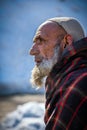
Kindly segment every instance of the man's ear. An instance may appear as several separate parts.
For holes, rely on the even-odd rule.
[[[66,48],[67,46],[72,44],[73,43],[73,39],[71,35],[70,34],[66,34],[64,37],[63,42],[63,48]]]

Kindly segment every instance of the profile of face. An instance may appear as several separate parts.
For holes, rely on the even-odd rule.
[[[30,50],[30,55],[34,56],[36,65],[35,66],[32,71],[31,78],[32,79],[30,79],[33,86],[38,87],[42,87],[44,84],[44,78],[49,75],[49,74],[53,67],[59,60],[61,56],[62,51],[61,50],[60,43],[62,39],[61,35],[62,31],[61,32],[60,26],[58,29],[58,25],[50,21],[48,23],[48,21],[40,25],[36,32],[35,37],[34,35],[33,43],[34,43],[31,49]]]

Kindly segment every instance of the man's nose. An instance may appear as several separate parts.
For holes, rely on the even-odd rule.
[[[39,53],[39,52],[38,48],[34,45],[33,44],[32,48],[31,48],[29,53],[31,54],[29,55],[35,55]]]

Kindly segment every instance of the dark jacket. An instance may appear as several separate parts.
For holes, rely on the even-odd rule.
[[[56,64],[52,70],[47,78],[46,83],[45,90],[46,88],[46,103],[45,108],[46,106],[45,117],[45,122],[46,126],[45,130],[87,130],[87,38],[85,38],[73,43],[74,44],[67,48],[66,48],[62,56],[61,62]]]

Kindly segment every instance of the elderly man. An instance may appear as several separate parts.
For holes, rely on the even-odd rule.
[[[85,38],[85,36],[84,31],[82,26],[77,19],[70,17],[58,17],[49,19],[48,20],[41,24],[37,30],[33,40],[34,44],[30,50],[30,54],[34,56],[36,64],[33,70],[32,69],[31,81],[34,86],[41,87],[45,85],[46,94],[45,117],[45,122],[46,126],[45,130],[87,130],[87,38]]]

